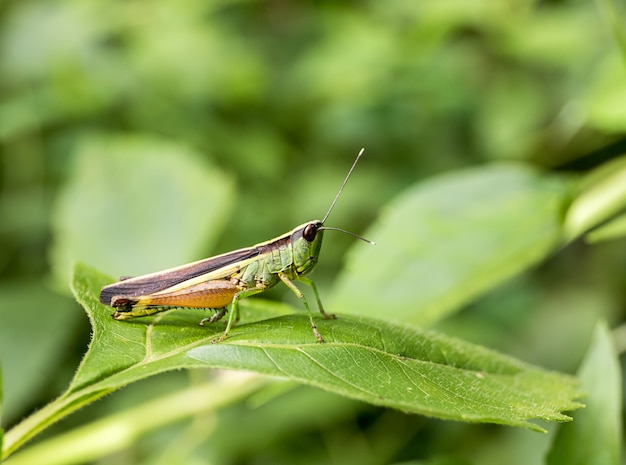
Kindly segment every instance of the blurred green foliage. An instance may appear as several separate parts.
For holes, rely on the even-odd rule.
[[[90,331],[83,311],[68,297],[66,275],[72,260],[84,260],[112,275],[147,272],[269,239],[305,221],[323,216],[358,148],[366,146],[366,154],[328,223],[359,233],[377,217],[380,207],[417,181],[444,172],[511,159],[549,171],[586,170],[624,151],[626,128],[626,72],[623,50],[619,50],[620,11],[608,1],[451,0],[374,2],[191,0],[178,1],[23,0],[0,3],[0,358],[3,370],[3,426],[8,426],[57,395],[68,382],[87,345]],[[416,459],[450,459],[457,463],[540,463],[551,438],[524,431],[447,423],[375,409],[301,388],[251,414],[242,403],[223,413],[215,438],[237,436],[241,446],[208,447],[216,463],[384,463]],[[575,372],[591,337],[595,320],[604,316],[613,327],[623,322],[626,250],[624,238],[591,246],[576,241],[539,267],[500,286],[439,325],[448,332],[497,348],[548,368]],[[148,380],[83,411],[50,431],[54,434],[186,382],[187,372]],[[186,426],[175,425],[137,443],[133,449],[99,463],[158,463],[164,449],[169,457],[190,452],[170,438],[182,437]],[[323,291],[334,281],[351,238],[327,237],[315,278]],[[323,419],[313,414],[290,420],[283,408],[315,413],[323,402],[336,406]],[[171,169],[171,158],[184,159],[185,173]],[[106,227],[92,219],[108,212]],[[191,461],[202,464],[202,448]]]

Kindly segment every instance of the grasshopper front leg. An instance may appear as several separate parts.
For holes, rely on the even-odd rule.
[[[278,274],[280,279],[287,287],[293,291],[296,296],[300,299],[308,313],[313,333],[320,343],[325,342],[322,336],[319,332],[313,318],[312,312],[304,295],[294,283],[289,278],[286,274],[282,272]],[[306,278],[299,277],[298,279],[311,286],[314,290],[319,307],[319,309],[325,319],[331,319],[336,316],[327,314],[323,309],[317,290],[312,281]]]
[[[311,287],[317,300],[318,308],[324,319],[336,319],[336,315],[327,313],[324,310],[318,290],[315,284],[311,279],[305,277],[299,276],[298,280]]]

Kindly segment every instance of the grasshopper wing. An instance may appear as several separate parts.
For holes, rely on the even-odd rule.
[[[152,294],[191,280],[198,282],[204,279],[220,279],[232,274],[239,264],[242,265],[252,260],[260,254],[260,250],[256,247],[250,247],[212,257],[163,271],[132,278],[125,279],[103,287],[100,296],[100,301],[106,305],[111,305],[113,297],[137,297]]]

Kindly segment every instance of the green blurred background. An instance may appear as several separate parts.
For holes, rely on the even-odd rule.
[[[360,233],[377,217],[382,206],[413,183],[447,171],[504,160],[524,162],[549,171],[585,171],[622,152],[626,145],[626,70],[615,23],[620,15],[609,2],[500,0],[377,1],[147,1],[61,0],[54,2],[21,0],[0,3],[0,353],[4,382],[3,426],[8,426],[64,390],[88,344],[90,330],[84,313],[71,299],[67,285],[71,262],[80,259],[114,276],[145,273],[272,238],[309,219],[322,217],[360,147],[366,154],[327,224]],[[538,463],[548,439],[525,431],[433,421],[368,407],[307,388],[297,388],[252,415],[240,405],[225,413],[212,451],[218,463],[369,463],[450,455],[450,444],[482,463],[497,463],[501,454],[519,450],[526,463]],[[501,286],[445,323],[446,330],[549,368],[574,372],[599,315],[615,324],[623,320],[625,244],[621,239],[592,247],[576,242],[542,266]],[[175,373],[142,382],[79,413],[52,430],[58,432],[188,382],[189,373]],[[333,282],[352,239],[338,235],[326,240],[315,278],[322,290]],[[168,430],[146,439],[131,452],[100,463],[156,463],[159,449],[174,433]],[[285,290],[278,288],[269,295],[282,300]]]

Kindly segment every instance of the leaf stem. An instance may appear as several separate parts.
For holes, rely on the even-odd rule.
[[[41,465],[62,465],[84,463],[123,449],[131,444],[140,436],[152,430],[187,417],[216,410],[244,398],[269,382],[271,378],[247,374],[242,377],[240,373],[235,376],[224,377],[187,388],[144,403],[134,408],[126,410],[78,428],[31,447],[8,461],[7,465],[28,465],[34,463]],[[26,420],[11,431],[11,446],[7,439],[7,456],[31,437],[57,417],[54,413],[66,414],[70,412],[55,408],[51,413],[48,407],[55,406],[55,401]],[[30,428],[23,427],[16,431],[21,425],[30,421]]]
[[[65,393],[41,409],[35,412],[5,433],[3,442],[2,459],[5,460],[27,442],[43,430],[54,423],[77,410],[83,406],[92,402],[112,391],[111,389],[95,391],[92,389],[86,389],[77,391],[71,394]]]

